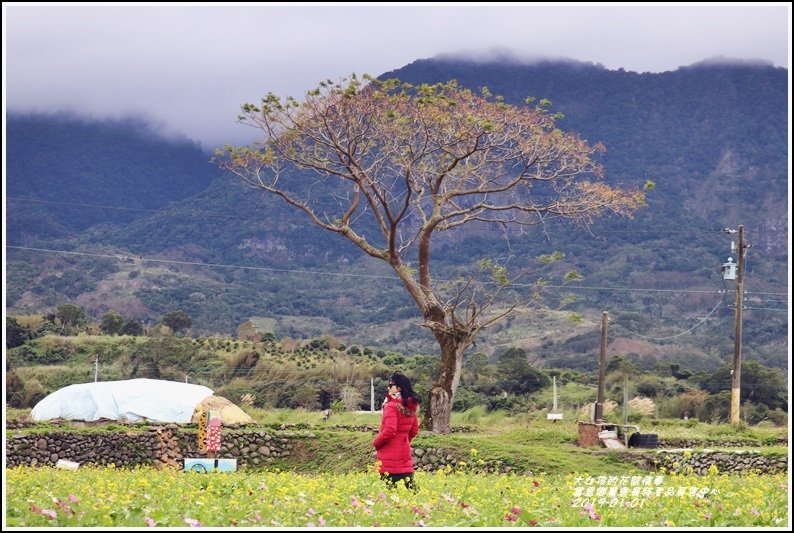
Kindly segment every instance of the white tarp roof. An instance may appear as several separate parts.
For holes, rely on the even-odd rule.
[[[38,402],[31,412],[31,419],[38,421],[57,418],[77,420],[92,421],[101,419],[139,421],[143,419],[161,422],[189,423],[196,407],[203,399],[213,394],[212,389],[199,385],[169,381],[139,378],[121,381],[95,382],[70,385],[52,393]]]

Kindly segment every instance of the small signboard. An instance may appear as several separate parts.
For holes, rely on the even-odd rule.
[[[550,420],[562,420],[563,418],[563,413],[548,413],[547,415],[547,419]]]
[[[184,458],[184,471],[190,471],[203,473],[212,471],[227,472],[237,472],[237,462],[236,458]]]

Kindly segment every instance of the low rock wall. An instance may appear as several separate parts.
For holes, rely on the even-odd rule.
[[[180,467],[183,457],[205,457],[198,449],[195,429],[174,424],[151,426],[143,431],[56,431],[6,435],[6,463],[8,467],[20,466],[55,465],[60,458],[82,464],[113,465],[120,467],[133,467],[137,465],[148,465],[160,467]],[[773,455],[747,451],[720,451],[679,449],[640,453],[627,450],[625,459],[644,468],[651,469],[706,474],[714,464],[719,472],[755,471],[765,473],[786,472],[788,459],[781,454]],[[219,457],[236,457],[240,467],[265,468],[276,460],[290,457],[297,439],[313,438],[313,434],[260,428],[255,430],[239,429],[224,431]],[[414,446],[413,452],[415,468],[421,471],[435,471],[441,469],[475,469],[489,473],[532,473],[517,471],[509,461],[497,459],[480,461],[461,456],[454,450]]]
[[[203,457],[207,454],[198,451],[195,431],[183,429],[176,425],[154,426],[144,431],[114,432],[88,432],[58,431],[47,433],[31,433],[7,437],[6,443],[6,463],[8,467],[19,466],[55,465],[60,458],[82,464],[113,465],[124,467],[146,465],[179,467],[183,457]],[[290,439],[265,430],[251,432],[235,431],[224,432],[220,453],[220,457],[237,457],[239,465],[264,466],[278,458],[289,456],[292,446]]]
[[[661,450],[647,456],[649,466],[658,470],[664,468],[666,472],[691,473],[703,475],[708,474],[710,468],[715,467],[717,472],[726,473],[754,472],[771,474],[787,471],[788,467],[787,457],[782,455],[764,455],[759,452],[738,450],[734,451],[688,450]]]
[[[659,448],[716,448],[739,447],[760,447],[766,445],[777,445],[788,446],[788,440],[786,436],[763,441],[756,439],[728,440],[708,440],[710,441],[679,438],[675,438],[659,439]]]

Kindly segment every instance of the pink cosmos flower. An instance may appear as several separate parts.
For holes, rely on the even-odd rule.
[[[146,516],[145,519],[144,519],[148,527],[156,527],[156,523],[155,520],[148,516]]]
[[[521,513],[521,509],[519,507],[515,506],[511,509],[511,511],[512,513],[517,515]]]
[[[186,523],[192,527],[202,527],[202,525],[198,520],[191,518],[186,518],[188,517],[184,518],[185,523]]]
[[[599,521],[601,520],[601,516],[597,514],[593,505],[589,502],[587,502],[583,507],[584,510],[588,513],[590,518],[593,520]]]
[[[49,509],[41,509],[41,514],[50,518],[50,519],[54,519],[57,518],[57,513],[55,510]]]
[[[68,497],[70,501],[74,503],[79,501],[77,497],[73,494],[70,494]]]

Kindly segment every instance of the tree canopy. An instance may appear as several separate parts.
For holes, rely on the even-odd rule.
[[[162,323],[170,328],[173,332],[177,333],[189,329],[192,325],[192,320],[186,312],[180,309],[178,310],[169,311],[163,318]]]
[[[340,83],[322,82],[301,101],[269,94],[258,105],[244,104],[238,120],[263,132],[263,141],[247,147],[227,147],[216,154],[220,165],[251,186],[272,193],[303,213],[317,226],[346,238],[366,253],[389,264],[422,313],[423,325],[433,333],[441,349],[440,372],[425,412],[425,422],[440,431],[448,431],[452,401],[459,382],[463,353],[473,342],[478,332],[510,314],[517,304],[498,310],[493,306],[513,280],[500,264],[481,263],[478,270],[491,278],[478,283],[471,277],[438,284],[431,271],[431,250],[435,237],[466,226],[495,224],[507,229],[544,224],[560,217],[586,224],[594,217],[610,213],[629,216],[644,203],[644,194],[637,189],[625,190],[604,184],[602,167],[593,159],[605,149],[555,127],[557,116],[548,112],[548,100],[513,107],[484,89],[478,94],[451,82],[415,86],[395,80],[360,79],[354,75]]]

